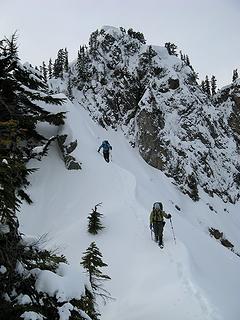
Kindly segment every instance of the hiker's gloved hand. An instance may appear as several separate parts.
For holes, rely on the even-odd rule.
[[[168,214],[168,219],[170,219],[172,217],[171,214]]]

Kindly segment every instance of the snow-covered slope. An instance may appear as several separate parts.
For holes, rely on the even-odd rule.
[[[39,167],[39,172],[32,174],[30,192],[34,205],[23,205],[19,216],[22,232],[33,235],[48,234],[50,241],[49,245],[55,245],[66,254],[68,261],[74,266],[79,264],[83,253],[92,241],[96,241],[108,266],[105,272],[113,279],[106,283],[106,288],[115,300],[101,307],[102,320],[141,320],[145,319],[188,320],[198,319],[205,320],[239,320],[240,314],[239,298],[240,294],[240,258],[209,235],[208,228],[212,227],[220,230],[233,245],[236,252],[240,250],[240,242],[239,231],[240,227],[239,204],[224,203],[217,197],[210,198],[200,190],[200,201],[194,202],[187,196],[182,194],[162,172],[149,166],[140,156],[137,150],[131,147],[121,131],[105,130],[94,122],[83,108],[69,102],[64,105],[68,111],[66,123],[71,128],[73,137],[79,141],[74,155],[82,164],[82,170],[66,170],[58,152],[57,146],[52,146],[48,156],[41,161],[29,163],[31,167]],[[149,214],[154,201],[162,201],[167,212],[171,213],[176,240],[175,245],[170,222],[166,223],[164,238],[165,246],[163,251],[152,241],[149,226]],[[87,216],[98,202],[103,202],[100,211],[104,216],[103,221],[105,228],[98,236],[90,236],[87,232]],[[113,145],[112,160],[108,165],[96,149],[105,138]],[[49,137],[53,134],[49,129]]]

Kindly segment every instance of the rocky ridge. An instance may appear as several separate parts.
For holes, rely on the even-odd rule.
[[[240,84],[238,80],[218,92],[215,97],[210,99],[201,89],[197,82],[197,77],[193,67],[177,57],[175,53],[170,51],[165,47],[147,45],[143,35],[130,29],[117,28],[105,26],[91,35],[88,47],[83,49],[77,62],[72,63],[70,73],[64,76],[73,82],[73,98],[81,105],[90,112],[92,118],[105,128],[121,129],[134,147],[138,148],[141,155],[146,162],[162,171],[167,175],[173,178],[177,186],[195,200],[199,200],[199,187],[212,196],[217,195],[225,201],[236,202],[239,198],[240,171],[239,154],[239,133]]]

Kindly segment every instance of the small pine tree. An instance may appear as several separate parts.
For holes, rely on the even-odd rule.
[[[146,41],[144,37],[143,33],[134,31],[131,27],[127,32],[130,37],[136,39],[140,41],[141,43],[146,44]]]
[[[216,94],[216,90],[217,86],[216,83],[217,81],[214,75],[211,77],[211,91],[212,95],[215,95]]]
[[[173,55],[177,56],[177,51],[176,53],[177,47],[174,43],[167,42],[166,44],[165,42],[165,46],[169,54],[169,55]]]
[[[233,72],[232,82],[233,82],[237,79],[239,78],[238,72],[237,69],[234,69]]]
[[[51,58],[50,58],[48,66],[48,71],[49,79],[51,79],[53,75],[53,66]]]
[[[100,218],[102,215],[97,210],[97,208],[102,204],[100,203],[96,205],[95,206],[93,210],[92,208],[92,211],[89,217],[88,216],[89,221],[88,226],[88,232],[95,235],[99,233],[98,232],[104,228],[100,220]]]
[[[68,52],[67,48],[65,48],[64,53],[64,71],[67,72],[68,72],[69,68],[68,56]]]
[[[63,49],[60,49],[58,52],[57,57],[54,63],[53,70],[53,76],[56,78],[63,78],[64,65],[65,59],[65,54]]]
[[[191,66],[190,60],[188,55],[186,55],[186,62],[187,66]]]
[[[154,58],[157,54],[155,50],[154,51],[151,45],[147,48],[146,52],[145,52],[142,54],[140,62],[143,64],[150,66],[152,66],[153,62],[153,56]]]
[[[43,60],[42,69],[42,74],[45,82],[47,82],[47,68],[45,63]]]
[[[212,95],[211,94],[210,85],[209,80],[207,75],[206,74],[205,83],[205,91],[208,96]]]
[[[102,261],[102,255],[97,246],[95,242],[92,242],[85,252],[81,262],[80,263],[86,270],[89,276],[89,280],[93,290],[94,295],[101,296],[104,300],[108,298],[110,298],[110,294],[104,289],[102,287],[102,282],[111,279],[108,275],[103,274],[100,269],[100,268],[105,267],[109,266],[108,265]]]
[[[180,53],[179,51],[180,55],[180,59],[183,61],[185,61],[185,59],[184,55],[180,49]]]
[[[18,53],[17,39],[18,37],[16,31],[11,37],[10,39],[6,38],[4,40],[0,41],[1,49],[3,53],[3,57],[4,56],[8,59],[15,60],[19,60]],[[6,42],[6,46],[4,45]]]
[[[206,92],[205,83],[204,79],[201,83],[201,88],[204,93]]]
[[[97,30],[90,35],[89,46],[89,53],[95,58],[97,57],[98,53],[98,49],[99,43],[97,39],[99,34],[99,31]]]

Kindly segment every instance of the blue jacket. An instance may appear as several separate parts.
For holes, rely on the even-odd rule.
[[[98,150],[98,153],[101,149],[102,148],[103,148],[103,152],[109,152],[107,151],[112,150],[112,146],[110,145],[108,141],[105,140],[105,142],[104,140]]]

